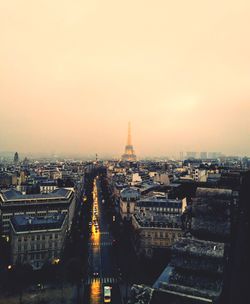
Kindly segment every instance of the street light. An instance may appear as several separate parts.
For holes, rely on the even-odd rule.
[[[55,265],[59,264],[60,260],[58,257],[57,259],[54,259],[53,261],[54,266]]]

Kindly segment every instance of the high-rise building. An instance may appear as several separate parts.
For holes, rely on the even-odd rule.
[[[211,152],[209,153],[208,154],[208,158],[215,159],[221,156],[221,153],[219,152]]]
[[[196,158],[197,153],[192,151],[190,152],[189,150],[187,153],[186,151],[186,156],[188,159],[195,158]]]
[[[207,159],[208,154],[206,153],[208,152],[200,152],[200,158],[203,159]]]
[[[125,161],[136,161],[136,155],[135,155],[132,143],[131,136],[131,125],[129,121],[128,128],[128,134],[127,145],[125,147],[125,152],[122,156],[122,160]]]
[[[19,157],[17,152],[15,152],[14,157],[14,163],[17,164],[19,160]]]

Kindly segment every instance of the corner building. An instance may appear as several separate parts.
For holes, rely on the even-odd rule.
[[[20,192],[15,190],[9,190],[0,192],[0,211],[1,233],[4,236],[10,236],[10,222],[11,218],[18,215],[22,215],[30,217],[43,217],[48,216],[55,213],[59,215],[62,214],[67,215],[67,229],[70,229],[71,226],[75,208],[75,196],[74,191],[64,188],[60,188],[50,193],[42,194],[28,194],[24,195]]]
[[[10,232],[11,248],[11,261],[13,265],[26,263],[31,265],[34,270],[40,269],[46,262],[51,263],[59,262],[64,245],[67,228],[67,215],[63,214],[58,215],[53,215],[42,217],[33,217],[33,218],[21,215],[14,216],[10,221],[11,233]]]

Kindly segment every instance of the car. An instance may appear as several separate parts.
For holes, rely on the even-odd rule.
[[[95,266],[93,273],[93,277],[98,277],[99,275],[99,269],[96,267]]]
[[[110,286],[104,286],[104,303],[110,303],[111,301],[111,291],[112,287]]]

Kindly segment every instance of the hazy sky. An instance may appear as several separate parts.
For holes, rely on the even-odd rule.
[[[91,153],[119,155],[123,152],[126,141],[128,120],[132,122],[132,139],[137,155],[161,155],[190,150],[205,151],[220,151],[230,154],[250,154],[250,0],[128,0],[124,1],[112,0],[0,0],[0,151],[15,150],[22,152],[44,152]]]

